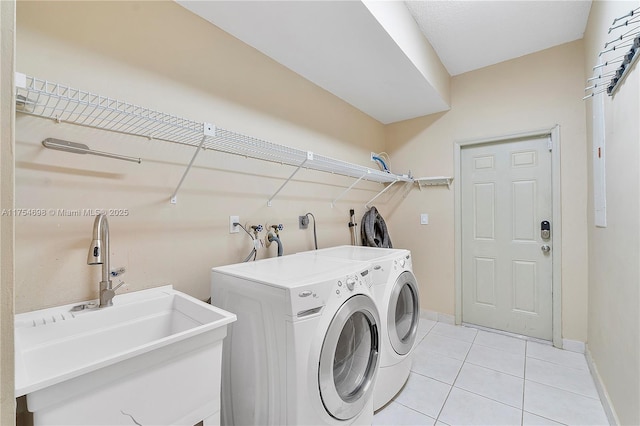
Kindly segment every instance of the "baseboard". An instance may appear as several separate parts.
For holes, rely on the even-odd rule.
[[[438,314],[436,311],[426,310],[421,310],[420,313],[420,317],[426,319],[433,321],[438,321]]]
[[[584,351],[588,366],[595,383],[595,385],[610,425],[621,425],[605,386],[598,371],[597,367],[591,355],[588,345],[585,345],[585,351]]]
[[[453,315],[445,314],[436,311],[428,310],[420,310],[420,317],[433,321],[442,322],[448,324],[455,325],[455,318]]]
[[[580,341],[573,340],[567,339],[562,339],[563,344],[563,348],[562,349],[569,351],[585,354],[585,343]]]

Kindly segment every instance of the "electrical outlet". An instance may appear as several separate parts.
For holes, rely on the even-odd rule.
[[[299,229],[307,229],[309,224],[309,220],[308,216],[304,215],[305,216],[299,216]]]
[[[237,225],[234,226],[234,223],[239,223],[240,221],[239,216],[229,216],[229,233],[239,233],[240,229],[241,228]]]

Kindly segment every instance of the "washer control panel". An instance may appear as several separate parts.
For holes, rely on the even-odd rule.
[[[372,284],[371,275],[371,271],[368,269],[364,269],[358,273],[349,275],[342,279],[337,280],[335,287],[334,293],[339,296],[349,296],[355,292],[363,288],[370,288]]]
[[[360,293],[372,286],[372,272],[369,268],[365,267],[358,272],[342,276],[333,280],[305,285],[297,287],[290,292],[291,299],[290,302],[293,315],[298,318],[304,318],[321,312],[324,306],[330,298],[334,297],[343,298],[348,298],[355,294]]]

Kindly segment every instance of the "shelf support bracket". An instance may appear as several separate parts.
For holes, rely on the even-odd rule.
[[[369,204],[373,202],[376,199],[383,194],[388,190],[395,184],[401,180],[397,179],[396,180],[392,182],[387,186],[380,192],[365,204],[365,206],[368,210],[370,208]]]
[[[366,173],[365,173],[361,176],[352,184],[347,188],[335,199],[332,201],[331,206],[332,208],[335,207],[335,203],[340,199],[348,192],[366,176],[371,172],[368,169]]]
[[[204,134],[201,141],[193,155],[177,186],[170,199],[171,204],[177,204],[177,194],[190,170],[192,167],[195,160],[199,153],[202,149],[207,136],[215,136],[215,126],[209,123],[203,123],[203,132]]]
[[[289,177],[283,183],[279,188],[269,199],[267,203],[268,207],[272,207],[272,201],[278,194],[291,180],[297,173],[306,163],[307,161],[312,160],[313,160],[313,152],[309,151],[307,153],[307,158],[299,165],[297,167]]]

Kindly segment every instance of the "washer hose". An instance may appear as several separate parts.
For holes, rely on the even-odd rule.
[[[276,242],[277,244],[277,256],[282,256],[283,254],[283,247],[281,241],[276,235],[272,234],[271,233],[268,237],[268,240],[271,242]]]
[[[385,248],[392,248],[392,243],[389,236],[385,221],[384,220],[375,207],[371,207],[363,216],[361,223],[361,233],[362,245],[365,246]]]

